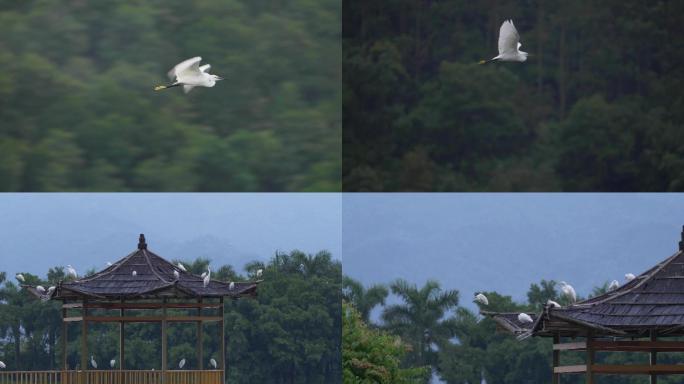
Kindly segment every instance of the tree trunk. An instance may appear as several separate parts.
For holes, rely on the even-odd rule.
[[[543,19],[543,0],[538,0],[537,13],[537,75],[537,92],[540,97],[542,93],[543,65],[543,31],[542,27]]]
[[[566,96],[565,71],[566,41],[565,43],[566,23],[565,18],[561,16],[560,23],[560,30],[559,53],[559,113],[559,119],[561,120],[565,118]]]
[[[20,340],[21,338],[20,329],[18,325],[15,327],[13,327],[14,345],[15,358],[15,362],[16,370],[21,370],[20,349]]]

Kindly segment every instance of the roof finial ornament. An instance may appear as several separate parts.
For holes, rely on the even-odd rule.
[[[679,243],[679,249],[680,251],[684,251],[684,227],[683,225],[681,235],[681,239]]]
[[[145,237],[144,234],[140,234],[139,238],[138,249],[142,250],[147,249],[147,245],[145,241]]]

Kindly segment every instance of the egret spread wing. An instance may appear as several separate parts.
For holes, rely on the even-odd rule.
[[[186,60],[178,64],[173,68],[169,71],[168,75],[171,80],[173,80],[181,74],[188,72],[199,72],[199,64],[202,58],[198,56],[199,57],[194,57]]]
[[[519,35],[514,25],[513,24],[512,20],[507,20],[501,25],[500,29],[500,33],[498,43],[499,56],[506,53],[515,53],[520,46],[519,39]]]
[[[211,67],[211,65],[210,64],[207,64],[200,66],[199,69],[201,72],[207,72]]]

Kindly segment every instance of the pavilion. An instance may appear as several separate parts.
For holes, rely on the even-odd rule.
[[[499,329],[515,334],[521,339],[532,336],[553,338],[553,384],[560,383],[562,374],[583,374],[587,383],[594,383],[595,374],[649,375],[651,383],[657,383],[658,375],[675,375],[684,374],[684,364],[658,364],[658,352],[684,352],[684,244],[684,230],[676,253],[620,287],[601,295],[561,308],[545,307],[540,314],[530,314],[534,322],[522,323],[517,320],[518,313],[507,313],[481,312],[495,320]],[[596,362],[596,352],[635,352],[648,353],[648,364],[633,364],[625,365],[601,364]],[[561,351],[577,351],[584,355],[584,364],[560,365]]]
[[[60,281],[52,292],[42,293],[32,286],[24,285],[27,290],[43,300],[62,300],[62,371],[26,372],[0,372],[0,382],[6,379],[13,383],[148,383],[223,384],[225,378],[224,298],[238,299],[242,297],[255,296],[259,281],[231,283],[211,280],[205,285],[202,277],[189,273],[147,249],[145,238],[142,233],[135,251],[100,272],[71,281]],[[125,370],[125,326],[129,323],[161,323],[161,371]],[[88,340],[89,325],[95,323],[119,323],[119,345],[118,370],[94,370],[88,360]],[[197,324],[196,354],[198,370],[169,370],[167,351],[167,325],[172,322],[188,322]],[[203,355],[203,323],[216,323],[220,337],[220,356],[214,369],[202,369],[210,366]],[[81,324],[80,370],[69,370],[67,363],[67,323],[77,322]],[[145,311],[154,313],[140,315]]]

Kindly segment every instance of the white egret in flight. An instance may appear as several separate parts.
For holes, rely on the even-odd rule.
[[[15,275],[17,276],[15,276],[17,280],[23,283],[24,281],[25,283],[25,279],[23,275],[24,274],[19,273],[17,274]]]
[[[76,271],[71,265],[67,265],[67,276],[72,276],[73,278],[77,278],[78,276]]]
[[[489,304],[488,299],[484,294],[480,293],[478,293],[475,297],[475,301],[480,303],[484,305],[488,305]]]
[[[561,292],[573,302],[573,303],[576,302],[577,296],[576,298],[576,293],[573,287],[567,283],[563,281],[560,282],[561,288]]]
[[[560,304],[552,300],[547,300],[547,306],[550,306],[554,308],[561,308]]]
[[[206,72],[212,67],[208,64],[199,66],[199,64],[202,59],[199,57],[194,57],[177,64],[174,68],[169,71],[168,75],[172,82],[170,85],[162,85],[155,87],[155,91],[166,89],[177,86],[182,85],[185,93],[187,93],[195,87],[197,86],[208,87],[212,87],[220,80],[224,79],[220,77]]]
[[[616,280],[612,280],[608,287],[608,290],[611,291],[617,289],[619,286],[619,282]]]
[[[187,272],[186,268],[184,266],[181,262],[177,262],[179,263],[177,264],[179,268],[180,269],[184,272]]]
[[[181,370],[184,366],[186,362],[185,358],[183,358],[179,363],[179,367]]]
[[[533,320],[528,314],[524,313],[520,313],[518,316],[518,321],[522,323],[532,323],[533,321]]]
[[[633,280],[637,277],[635,275],[631,273],[627,273],[626,275],[625,273],[625,278],[628,282]]]
[[[211,366],[215,369],[217,368],[217,363],[215,359],[211,358],[210,361]]]
[[[483,64],[494,61],[502,61],[523,62],[527,60],[528,54],[529,53],[518,50],[521,46],[519,35],[514,25],[512,20],[506,20],[501,25],[499,34],[498,47],[499,55],[489,60],[483,60],[478,63]]]

